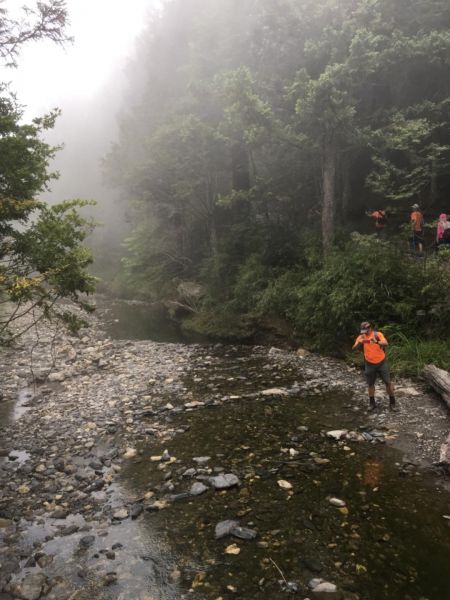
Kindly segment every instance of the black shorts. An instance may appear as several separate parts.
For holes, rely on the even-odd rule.
[[[413,233],[412,240],[414,244],[423,244],[423,232],[421,231],[416,231]]]
[[[389,367],[387,362],[388,361],[384,360],[376,364],[365,362],[365,374],[368,385],[373,386],[375,383],[377,374],[379,374],[381,378],[385,384],[390,384],[390,376]]]

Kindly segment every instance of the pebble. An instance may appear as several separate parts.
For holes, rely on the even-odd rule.
[[[211,484],[215,489],[220,490],[228,489],[236,486],[240,484],[239,478],[233,474],[221,474],[210,478],[209,480]]]

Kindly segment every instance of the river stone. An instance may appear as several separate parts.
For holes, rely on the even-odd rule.
[[[26,576],[20,586],[20,598],[24,600],[38,600],[40,597],[47,579],[43,573],[35,573]]]
[[[261,394],[264,396],[286,396],[288,395],[288,391],[286,389],[282,388],[270,388],[262,391]]]
[[[194,461],[200,466],[203,466],[207,464],[211,458],[212,457],[206,456],[203,456],[199,457],[194,457],[193,460]]]
[[[0,518],[0,529],[5,529],[9,527],[13,524],[13,521],[11,520]]]
[[[196,473],[197,472],[196,469],[192,468],[190,468],[183,472],[183,477],[193,477]]]
[[[220,475],[210,478],[209,480],[213,487],[218,490],[227,489],[236,486],[240,484],[240,482],[237,476],[233,474],[223,474],[225,475],[220,474]]]
[[[133,448],[127,448],[123,456],[125,457],[123,458],[130,459],[136,457],[137,453],[137,450]]]
[[[247,540],[252,540],[256,538],[258,533],[254,530],[245,527],[237,526],[232,529],[231,534],[232,535],[240,539]]]
[[[239,522],[234,520],[225,520],[218,523],[215,528],[215,535],[216,539],[220,539],[228,535],[231,535],[232,531],[237,527],[239,527]]]
[[[79,543],[81,547],[86,548],[90,547],[95,541],[95,536],[93,535],[88,535],[81,538]]]
[[[191,487],[190,491],[190,495],[195,496],[201,495],[202,494],[208,490],[207,486],[200,482],[195,482]]]
[[[122,520],[126,519],[129,515],[129,513],[127,509],[126,508],[122,508],[118,510],[116,510],[113,514],[113,519],[116,520]]]
[[[340,592],[335,584],[329,582],[323,581],[316,586],[312,591],[312,594],[315,600],[342,600],[342,593]]]
[[[341,508],[341,507],[345,507],[346,505],[345,501],[342,500],[335,497],[331,497],[330,499],[329,497],[329,503],[334,506]]]
[[[336,430],[328,431],[326,435],[331,438],[336,440],[340,440],[340,439],[348,434],[348,430],[344,429],[342,430]]]

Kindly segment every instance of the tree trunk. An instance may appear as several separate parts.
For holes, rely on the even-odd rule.
[[[349,158],[344,158],[342,164],[342,219],[344,223],[347,221],[348,215],[351,192],[350,164]]]
[[[326,136],[323,154],[322,179],[322,234],[323,250],[325,255],[329,253],[332,247],[334,240],[335,216],[335,187],[336,165],[336,142],[333,134]]]
[[[442,398],[447,407],[450,408],[450,373],[433,365],[427,365],[423,371],[423,376],[430,385]]]

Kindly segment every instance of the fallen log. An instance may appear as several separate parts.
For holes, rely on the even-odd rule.
[[[448,409],[450,409],[450,373],[433,365],[427,365],[423,370],[423,377],[430,385],[442,398]]]

